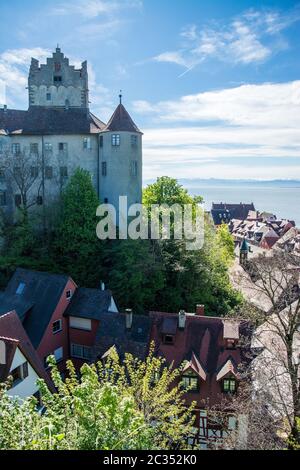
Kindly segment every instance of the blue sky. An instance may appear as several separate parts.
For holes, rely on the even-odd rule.
[[[0,87],[6,85],[6,99],[9,107],[27,108],[26,78],[31,56],[44,60],[58,43],[76,65],[87,58],[90,71],[91,109],[104,120],[108,119],[118,101],[119,88],[123,90],[124,103],[136,122],[144,132],[144,179],[167,175],[183,178],[251,178],[255,179],[300,178],[300,2],[284,0],[280,1],[168,0],[46,0],[16,1],[0,0],[1,29],[0,54]]]

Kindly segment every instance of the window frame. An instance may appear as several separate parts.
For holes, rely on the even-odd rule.
[[[107,176],[107,162],[105,161],[103,162],[101,162],[101,175],[105,177]]]
[[[168,334],[164,334],[163,337],[163,343],[166,345],[174,345],[175,339],[175,335]],[[167,337],[171,339],[171,341],[167,341]]]
[[[79,344],[75,343],[71,343],[71,349],[70,353],[71,357],[83,360],[90,360],[91,358],[91,354],[92,348],[89,346]],[[74,348],[81,348],[82,352],[81,354],[79,353],[74,353]],[[84,354],[85,351],[88,351],[88,354]]]
[[[83,149],[86,150],[90,150],[92,149],[91,142],[91,138],[89,137],[84,137],[83,140]]]
[[[234,378],[231,377],[223,379],[222,384],[222,392],[226,394],[235,394],[237,390],[237,380]],[[234,384],[234,388],[232,390],[231,386],[232,382]],[[228,385],[225,389],[225,382],[227,383],[228,381]]]
[[[72,298],[73,292],[71,289],[68,289],[66,292],[66,299],[69,300]]]
[[[112,134],[111,140],[113,148],[114,147],[119,147],[120,145],[120,134]]]
[[[5,190],[0,190],[0,207],[6,207],[7,205],[7,191]]]
[[[53,179],[53,167],[51,166],[46,166],[45,169],[45,178],[46,180],[50,180]]]
[[[64,346],[59,346],[61,347],[56,348],[53,353],[54,356],[57,364],[63,361],[64,354],[63,347]],[[54,354],[57,353],[57,351],[60,351],[61,349],[61,356],[57,359],[56,355]]]
[[[183,385],[184,390],[189,393],[199,393],[200,391],[200,384],[199,377],[195,374],[189,373],[191,374],[185,373],[181,376],[182,387]],[[191,382],[192,382],[193,380],[196,385],[197,386],[193,386]],[[187,382],[188,382],[188,386],[184,383]]]
[[[52,324],[52,333],[55,334],[56,334],[62,331],[62,319],[57,319],[59,320],[55,320]],[[59,328],[57,329],[55,329],[55,325],[58,324],[59,324]]]

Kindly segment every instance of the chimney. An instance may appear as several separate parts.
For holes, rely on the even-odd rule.
[[[186,314],[184,310],[180,310],[178,316],[178,325],[179,329],[183,330],[185,328],[186,318]]]
[[[132,328],[133,314],[132,309],[126,309],[125,311],[126,325],[126,329],[129,330]]]
[[[197,304],[196,307],[196,315],[199,316],[205,316],[205,308],[203,304]]]
[[[100,288],[101,291],[105,291],[105,283],[101,281]]]

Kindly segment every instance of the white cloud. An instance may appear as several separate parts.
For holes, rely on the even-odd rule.
[[[234,88],[185,96],[177,100],[152,103],[145,101],[134,102],[134,111],[142,114],[152,122],[152,127],[144,130],[144,156],[145,164],[144,173],[146,178],[151,178],[154,173],[161,174],[165,173],[178,177],[213,177],[218,168],[222,177],[243,177],[244,167],[243,161],[253,159],[253,164],[247,171],[247,178],[300,177],[300,81],[279,84],[245,85]],[[276,161],[283,160],[287,157],[295,158],[295,165],[277,167]],[[260,158],[268,158],[269,164],[265,169],[256,164]],[[237,161],[236,165],[220,164],[223,159],[233,159]]]
[[[184,96],[177,100],[171,101],[164,101],[153,104],[146,101],[140,101],[134,102],[134,110],[143,114],[151,113],[155,115],[158,121],[173,122],[183,121],[187,122],[202,121],[221,121],[232,125],[253,126],[273,126],[278,128],[295,127],[299,129],[300,125],[300,80],[281,84],[269,83],[258,85],[247,84],[232,88]]]
[[[233,19],[227,24],[220,24],[206,25],[200,28],[194,24],[183,28],[180,36],[184,42],[178,50],[163,52],[157,55],[153,59],[154,61],[172,63],[179,65],[187,69],[191,69],[198,65],[206,59],[212,57],[219,60],[234,63],[247,64],[264,62],[276,51],[287,48],[287,42],[279,34],[295,22],[300,20],[300,12],[296,9],[295,11],[282,14],[276,10],[251,10],[247,11],[238,17]],[[273,41],[275,34],[277,39]]]
[[[38,47],[36,48],[10,49],[0,54],[0,74],[2,82],[5,84],[6,92],[6,101],[8,106],[19,105],[19,106],[26,102],[27,104],[27,90],[26,92],[28,74],[31,58],[34,57],[40,60],[45,60],[50,52],[44,49]]]
[[[122,8],[139,8],[142,4],[141,0],[124,0],[120,1],[106,0],[81,0],[74,2],[62,3],[51,10],[52,14],[60,16],[67,15],[77,15],[82,16],[89,19],[94,18],[103,15],[110,15]]]

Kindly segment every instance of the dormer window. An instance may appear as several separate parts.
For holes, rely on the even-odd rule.
[[[236,391],[237,387],[237,383],[235,379],[231,378],[227,379],[224,379],[223,382],[222,390],[224,394],[225,393],[234,394]]]
[[[189,372],[185,372],[183,376],[182,377],[182,384],[184,389],[188,392],[199,392],[199,377],[191,371]]]
[[[112,146],[120,146],[120,135],[118,134],[113,134],[112,137]]]
[[[174,343],[174,335],[166,334],[163,337],[163,343],[166,344],[173,345]]]

